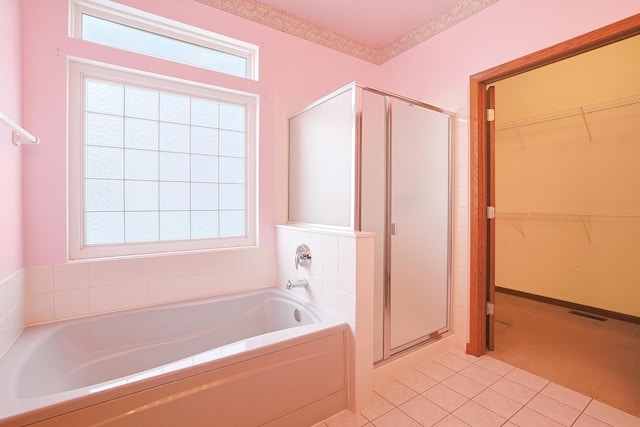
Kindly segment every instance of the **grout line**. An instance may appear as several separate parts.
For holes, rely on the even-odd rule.
[[[370,419],[360,412],[360,414],[367,421],[366,425],[370,424],[375,426],[374,422],[395,409],[397,409],[403,414],[422,426],[421,422],[400,408],[400,406],[420,396],[424,397],[428,402],[445,411],[448,414],[437,422],[440,422],[450,415],[466,425],[468,424],[453,413],[470,402],[472,402],[498,416],[505,419],[504,423],[511,422],[513,423],[512,419],[525,408],[534,412],[558,424],[562,423],[539,411],[533,408],[528,406],[536,397],[540,395],[573,409],[578,410],[559,400],[541,393],[553,382],[541,377],[548,382],[539,390],[534,389],[506,377],[518,367],[502,362],[512,367],[506,373],[502,374],[495,372],[481,366],[477,367],[487,370],[499,376],[497,380],[487,386],[481,384],[484,389],[470,398],[456,391],[443,382],[470,366],[475,365],[484,358],[491,358],[491,356],[482,356],[461,369],[456,370],[433,359],[429,360],[454,372],[452,375],[440,380],[434,378],[427,374],[414,368],[407,371],[416,370],[419,374],[424,375],[437,382],[422,393],[401,381],[397,377],[393,379],[417,394],[399,405],[395,405],[379,393],[373,390],[376,395],[391,405],[391,409],[382,413],[373,419]],[[518,404],[519,408],[508,418],[501,415],[489,408],[474,400],[478,396],[486,390],[491,390],[508,399]],[[464,397],[465,401],[460,405],[451,411],[432,401],[422,394],[439,385],[442,386]],[[502,379],[506,379],[533,392],[533,396],[523,403],[518,402],[512,399],[508,396],[498,391],[490,388],[495,384]],[[589,401],[579,413],[575,420],[569,425],[572,426],[579,420],[582,415],[591,416],[585,412],[595,399],[587,395]],[[605,422],[597,420],[608,426],[614,427]],[[466,361],[453,353],[449,352],[452,355]],[[478,382],[463,375],[466,378],[477,383]],[[520,370],[535,375],[523,369]],[[324,427],[328,427],[328,424],[324,423]]]

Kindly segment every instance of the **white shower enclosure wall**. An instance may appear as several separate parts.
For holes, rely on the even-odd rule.
[[[375,233],[374,262],[374,362],[383,361],[403,351],[436,339],[448,332],[450,327],[451,235],[452,136],[453,114],[432,106],[356,83],[352,83],[324,97],[289,119],[288,224]]]

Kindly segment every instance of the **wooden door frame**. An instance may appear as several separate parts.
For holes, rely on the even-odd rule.
[[[466,349],[467,353],[478,356],[486,353],[486,314],[487,276],[488,271],[487,260],[487,162],[486,89],[491,83],[535,69],[640,34],[640,13],[628,18],[561,43],[484,71],[470,77],[470,295],[470,317],[469,342]]]

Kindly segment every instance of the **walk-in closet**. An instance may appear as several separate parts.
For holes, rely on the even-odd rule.
[[[538,335],[528,333],[542,324],[542,317],[515,325],[529,302],[502,297],[496,298],[496,357],[505,357],[515,364],[528,363],[527,351],[537,358],[544,353],[546,362],[558,363],[551,370],[564,377],[558,383],[591,377],[590,393],[600,393],[604,401],[611,394],[628,395],[624,409],[631,412],[640,411],[637,401],[640,384],[640,368],[632,355],[640,350],[640,273],[640,94],[640,37],[634,37],[496,83],[495,146],[495,284],[498,291],[554,303],[569,303],[580,309],[541,307],[545,324]],[[596,347],[607,348],[600,352],[579,349],[571,345],[563,354],[544,352],[547,339],[551,348],[560,348],[579,333],[570,325],[565,331],[565,316],[577,316],[575,321],[587,328],[580,340],[599,339]],[[595,375],[575,361],[582,356],[595,366],[614,366],[618,376],[594,385]],[[612,334],[599,334],[614,321],[622,321],[621,329],[629,338],[619,342]],[[516,327],[527,328],[507,339]],[[504,346],[522,345],[521,350],[515,351]],[[617,354],[623,359],[608,358]]]
[[[640,316],[640,196],[637,186],[640,181],[640,58],[640,38],[633,38],[496,84],[496,273],[497,286],[634,316]]]

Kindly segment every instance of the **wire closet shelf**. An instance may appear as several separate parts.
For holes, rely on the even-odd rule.
[[[564,110],[503,123],[496,126],[496,131],[523,127],[558,120],[578,117],[582,116],[590,138],[591,139],[587,118],[589,114],[608,111],[636,106],[640,104],[640,94],[637,94],[629,96]],[[495,213],[497,218],[516,220],[528,219],[529,220],[544,220],[597,221],[640,222],[640,215],[628,214],[619,215],[607,214],[595,214],[576,212],[569,213],[557,212],[524,212],[500,211]]]
[[[537,219],[568,220],[589,221],[593,220],[612,221],[635,222],[640,222],[640,215],[619,215],[597,214],[571,213],[549,212],[496,212],[496,218],[513,219]]]
[[[520,119],[499,124],[496,124],[496,131],[500,131],[510,129],[528,126],[546,122],[582,116],[586,123],[586,118],[589,114],[629,107],[640,104],[640,94],[634,95],[582,106],[546,114]]]

